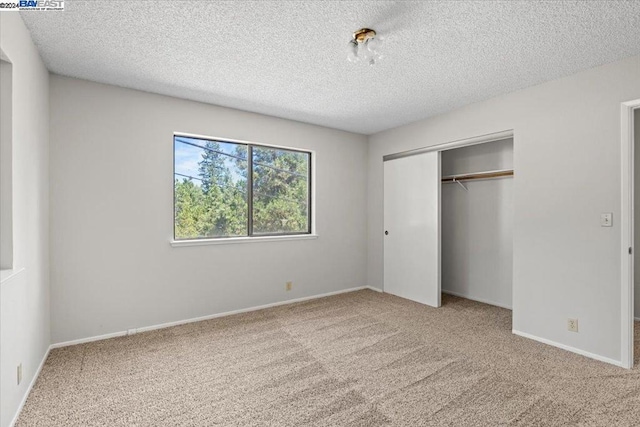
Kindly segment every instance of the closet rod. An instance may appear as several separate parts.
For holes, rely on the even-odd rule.
[[[448,176],[442,177],[442,182],[453,182],[469,180],[486,179],[504,177],[510,177],[514,175],[514,169],[508,170],[502,170],[482,172],[465,174],[455,175]]]

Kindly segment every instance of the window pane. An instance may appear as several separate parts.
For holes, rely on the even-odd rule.
[[[309,168],[310,154],[285,150],[253,146],[253,235],[266,234],[309,233],[308,213],[309,209]]]
[[[247,192],[247,180],[248,166],[246,145],[176,136],[174,140],[175,229],[175,239],[187,239],[215,237],[247,236],[248,213]]]

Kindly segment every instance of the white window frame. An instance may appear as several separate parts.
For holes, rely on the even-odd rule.
[[[287,241],[317,239],[316,224],[316,154],[315,150],[264,143],[258,143],[250,141],[181,132],[174,132],[171,139],[172,147],[173,172],[172,177],[172,218],[170,243],[172,247],[198,246],[241,243]],[[310,224],[308,232],[266,235],[254,235],[235,237],[205,237],[193,239],[175,239],[175,137],[183,137],[246,145],[250,147],[261,147],[286,150],[310,154],[309,165],[310,169],[309,176],[309,211],[308,220]],[[252,216],[250,208],[247,215]]]

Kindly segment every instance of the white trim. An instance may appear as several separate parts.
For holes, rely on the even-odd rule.
[[[207,135],[195,134],[183,132],[173,132],[173,137],[182,137],[209,140],[219,142],[227,142],[247,145],[262,146],[270,148],[276,148],[315,154],[315,150],[310,149],[266,143],[235,139],[231,138],[214,136]]]
[[[635,322],[636,321],[640,321],[640,317],[634,317]]]
[[[8,427],[13,427],[17,421],[26,402],[41,372],[51,350],[53,346],[49,346],[45,353],[45,354],[40,363],[38,368],[35,373],[29,385],[26,390],[22,400],[19,405],[13,419],[10,422]]]
[[[236,244],[241,243],[269,242],[278,241],[312,240],[319,238],[318,234],[303,234],[299,235],[267,236],[245,237],[219,238],[209,239],[177,240],[171,240],[169,244],[173,247],[199,246],[214,245]]]
[[[52,344],[51,348],[59,348],[97,341],[144,332],[167,328],[180,325],[202,321],[244,313],[261,310],[274,307],[312,300],[326,297],[368,289],[366,286],[360,286],[311,296],[298,298],[246,308],[235,310],[209,315],[188,319],[170,322],[126,330],[97,336],[68,341]]]
[[[57,343],[52,344],[51,347],[53,349],[82,344],[96,341],[100,341],[112,338],[114,338],[128,335],[126,330],[107,334],[73,340]]]
[[[634,110],[640,107],[640,100],[621,103],[621,244],[621,362],[623,366],[629,369],[633,367],[634,333],[633,329],[634,311],[634,254],[629,254],[629,247],[634,248],[633,252],[638,249],[634,247],[634,137],[633,120]]]
[[[457,292],[442,289],[441,292],[447,294],[478,302],[499,307],[510,310],[512,310],[512,307],[486,299],[482,298],[473,297]]]
[[[375,287],[370,286],[366,286],[367,289],[380,293],[383,293],[383,290]]]
[[[497,141],[514,138],[514,129],[497,132],[443,143],[396,153],[389,154],[383,156],[383,161],[387,161],[404,157],[421,154],[434,151],[443,151],[451,149]]]
[[[620,367],[624,367],[622,362],[620,361],[592,353],[579,349],[563,344],[550,340],[516,330],[512,328],[512,333],[516,335],[536,341],[571,352],[593,359]]]
[[[9,281],[17,276],[24,271],[26,270],[23,266],[22,268],[16,269],[12,269],[0,270],[0,284],[3,284]]]

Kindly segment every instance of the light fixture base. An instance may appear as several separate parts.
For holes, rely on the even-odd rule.
[[[368,40],[375,37],[376,35],[376,31],[368,28],[362,28],[353,33],[353,39],[358,43],[364,43]]]

